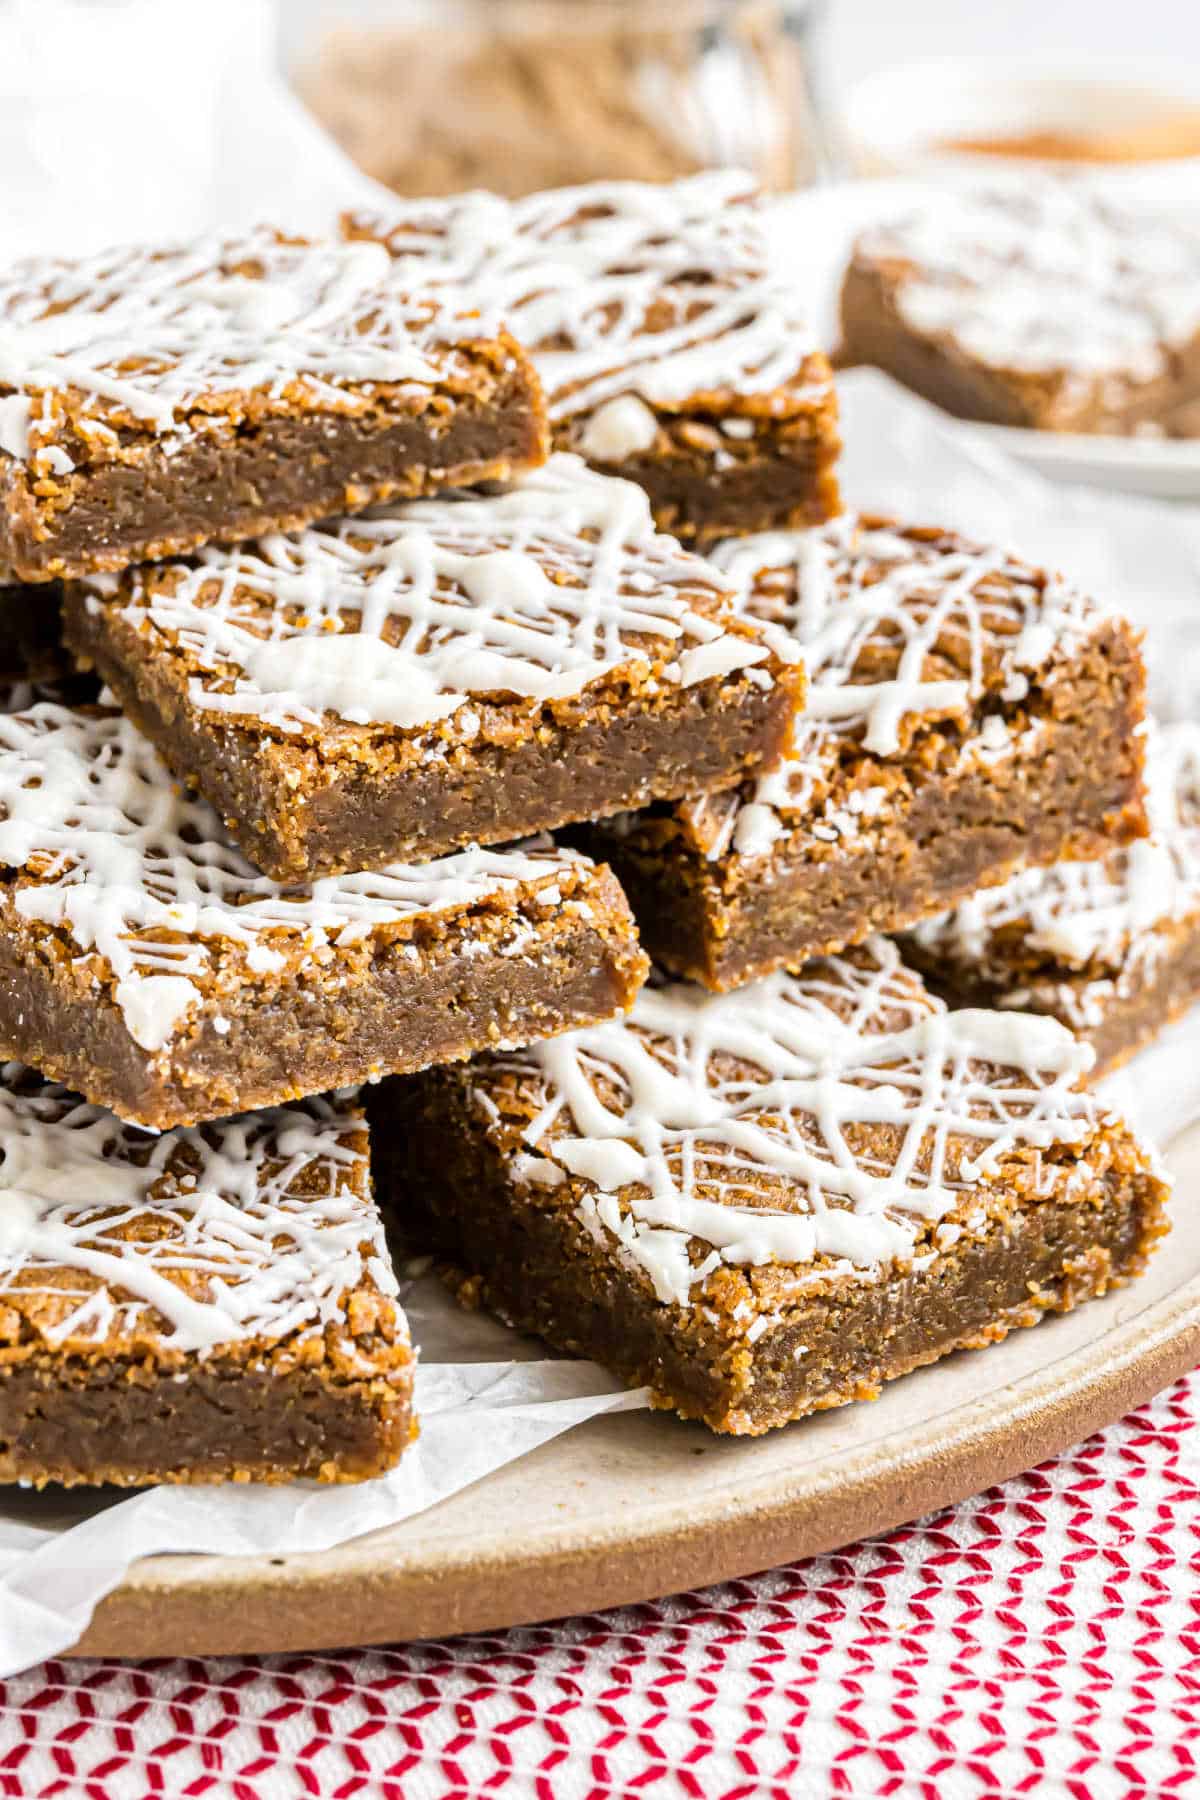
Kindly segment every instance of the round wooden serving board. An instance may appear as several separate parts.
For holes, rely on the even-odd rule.
[[[759,1440],[723,1440],[661,1414],[633,1413],[593,1421],[410,1521],[322,1554],[282,1558],[157,1557],[144,1561],[101,1605],[75,1653],[129,1657],[303,1650],[378,1643],[508,1626],[655,1597],[825,1551],[904,1522],[1012,1476],[1118,1418],[1200,1361],[1200,1137],[1199,1126],[1173,1144],[1169,1161],[1177,1177],[1172,1233],[1142,1281],[982,1352],[965,1352],[892,1384],[879,1401],[821,1415]]]

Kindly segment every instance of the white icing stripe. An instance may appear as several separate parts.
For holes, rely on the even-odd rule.
[[[615,463],[648,450],[655,444],[659,428],[657,419],[648,406],[634,394],[626,394],[602,404],[587,420],[578,439],[578,450],[591,461]]]
[[[348,1100],[324,1099],[151,1138],[11,1063],[0,1074],[0,1310],[6,1301],[31,1318],[45,1342],[72,1347],[161,1336],[169,1350],[204,1355],[254,1339],[304,1338],[345,1323],[345,1296],[370,1280],[385,1297],[397,1292],[379,1217],[361,1187],[365,1154],[362,1114]]]
[[[735,172],[715,172],[668,184],[619,182],[549,191],[511,202],[485,192],[402,205],[385,215],[356,217],[349,228],[387,241],[406,285],[460,290],[487,310],[501,312],[533,356],[548,392],[553,419],[596,414],[576,447],[605,461],[648,447],[652,414],[607,410],[626,395],[668,408],[719,389],[743,398],[794,384],[806,358],[820,348],[812,326],[796,307],[795,282],[775,268],[752,180]],[[815,398],[832,388],[827,374],[802,391]]]
[[[382,928],[422,915],[466,909],[530,882],[545,885],[548,904],[560,898],[553,882],[583,861],[569,851],[531,846],[498,852],[473,848],[422,866],[393,864],[377,872],[325,878],[306,888],[285,888],[258,873],[231,843],[209,806],[178,787],[149,744],[127,720],[113,713],[90,714],[44,703],[23,714],[0,718],[0,861],[17,874],[10,902],[19,916],[66,933],[77,956],[98,954],[97,978],[109,983],[132,1037],[148,1051],[163,1049],[201,1000],[201,984],[218,978],[227,952],[241,951],[239,979],[271,978],[283,962],[279,951],[303,949],[319,964]]]
[[[876,938],[856,956],[813,964],[797,977],[782,972],[719,997],[680,983],[642,990],[629,1018],[546,1042],[496,1064],[506,1078],[515,1072],[534,1115],[523,1134],[538,1169],[553,1165],[588,1183],[579,1218],[650,1275],[660,1299],[682,1305],[717,1264],[804,1263],[827,1256],[869,1271],[911,1256],[920,1235],[1014,1153],[1082,1141],[1096,1126],[1097,1106],[1075,1086],[1092,1055],[1052,1019],[945,1010],[902,966],[894,945]],[[862,1136],[871,1127],[885,1130],[884,1149]],[[475,1088],[486,1099],[486,1063]],[[550,1184],[527,1164],[526,1178]],[[771,1204],[784,1188],[788,1205]],[[711,1254],[690,1255],[692,1242]]]
[[[763,644],[723,629],[730,616],[727,584],[714,567],[654,531],[646,495],[632,484],[596,474],[574,456],[562,455],[505,491],[484,497],[464,495],[394,508],[233,549],[205,548],[192,561],[134,569],[121,586],[106,579],[90,583],[90,605],[116,605],[122,617],[167,645],[180,645],[195,668],[188,691],[195,706],[295,733],[330,712],[352,723],[386,723],[413,730],[450,718],[474,696],[511,695],[534,704],[575,695],[616,670],[657,667],[658,679],[688,685],[758,664],[770,655]],[[466,736],[477,721],[471,713],[457,724]]]
[[[681,810],[710,857],[765,855],[783,832],[806,825],[829,842],[854,836],[886,796],[866,791],[827,801],[825,791],[850,739],[881,760],[893,756],[920,725],[952,720],[961,730],[987,692],[1000,704],[1020,702],[1029,689],[1029,673],[1080,647],[1101,621],[1101,609],[1063,579],[1042,573],[994,548],[974,546],[953,534],[903,529],[846,515],[811,531],[770,533],[728,541],[711,554],[773,649],[801,656],[810,676],[808,696],[791,757],[749,790],[685,803]],[[977,739],[964,742],[963,754],[1005,755],[1015,748],[999,713],[983,717]]]
[[[0,281],[0,383],[17,391],[0,402],[0,449],[20,459],[46,447],[58,427],[44,396],[68,390],[81,397],[80,424],[86,434],[89,419],[100,434],[129,419],[160,433],[181,431],[188,410],[225,411],[229,395],[258,390],[267,405],[298,399],[343,411],[367,410],[378,397],[352,393],[355,384],[438,382],[445,373],[447,344],[484,334],[482,321],[400,293],[395,270],[382,247],[370,244],[291,243],[262,228],[242,238],[209,238],[179,248],[116,250],[73,262],[44,260],[16,264]],[[43,395],[41,408],[32,409],[30,393]]]
[[[0,400],[0,452],[22,461],[28,456],[30,447],[29,428],[33,405],[27,395],[13,393]]]
[[[1171,347],[1185,345],[1200,329],[1200,233],[1193,218],[1127,212],[1083,182],[1025,179],[949,188],[911,215],[866,233],[855,254],[866,264],[884,264],[896,280],[899,311],[921,333],[948,336],[966,353],[1003,370],[1068,374],[1067,399],[1093,380],[1120,374],[1141,383],[1165,371]]]
[[[1011,956],[1018,946],[1036,951],[1077,972],[1093,967],[1119,974],[1132,949],[1158,926],[1200,911],[1200,724],[1182,722],[1155,728],[1147,745],[1147,788],[1151,835],[1101,861],[1060,863],[1049,868],[1023,871],[1002,886],[980,892],[952,911],[915,928],[912,935],[922,948],[976,974],[1001,975],[1012,970]]]

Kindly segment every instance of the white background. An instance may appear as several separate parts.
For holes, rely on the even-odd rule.
[[[935,54],[1058,54],[1076,52],[1135,57],[1178,57],[1200,64],[1200,0],[1015,0],[828,0],[827,38],[829,75],[834,92],[866,73],[892,63]]]

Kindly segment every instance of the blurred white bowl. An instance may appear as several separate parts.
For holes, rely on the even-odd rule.
[[[949,148],[956,140],[1018,137],[1044,132],[1074,137],[1117,138],[1159,132],[1174,112],[1200,126],[1200,70],[1174,61],[1081,56],[1065,60],[1037,58],[935,58],[897,65],[861,80],[848,95],[844,122],[851,164],[860,175],[984,173],[990,168],[1069,170],[1129,195],[1131,191],[1155,204],[1200,200],[1200,155],[1120,161],[1018,157]]]

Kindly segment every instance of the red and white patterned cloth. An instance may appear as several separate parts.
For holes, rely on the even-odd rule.
[[[0,1685],[0,1796],[140,1800],[149,1795],[217,1800],[471,1800],[481,1795],[540,1800],[603,1800],[613,1795],[690,1800],[817,1800],[885,1796],[914,1800],[1156,1800],[1200,1794],[1200,1371],[1112,1428],[1041,1468],[930,1519],[817,1560],[663,1602],[511,1632],[363,1653],[141,1664],[54,1661]]]

